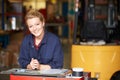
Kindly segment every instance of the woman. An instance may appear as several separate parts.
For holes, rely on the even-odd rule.
[[[18,58],[19,63],[22,68],[26,68],[31,70],[36,69],[41,70],[55,68],[62,68],[63,66],[63,52],[61,44],[59,38],[55,35],[45,30],[45,20],[42,14],[36,10],[33,9],[31,10],[26,14],[25,19],[26,23],[31,34],[25,36],[21,45],[19,59]]]

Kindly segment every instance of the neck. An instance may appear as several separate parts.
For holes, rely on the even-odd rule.
[[[44,34],[44,30],[41,35],[37,37],[35,37],[35,44],[38,45],[40,45],[38,44],[42,41]]]

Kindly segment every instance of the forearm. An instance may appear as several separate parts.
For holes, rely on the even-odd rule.
[[[39,66],[40,67],[36,69],[40,70],[46,70],[51,69],[51,66],[49,65],[40,64]],[[27,66],[27,69],[32,70],[34,69],[32,67],[29,63]]]
[[[40,68],[38,69],[42,70],[46,70],[51,69],[51,66],[49,65],[40,64]]]

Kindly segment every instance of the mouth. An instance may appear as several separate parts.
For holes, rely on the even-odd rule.
[[[32,33],[36,34],[40,31],[36,30]]]

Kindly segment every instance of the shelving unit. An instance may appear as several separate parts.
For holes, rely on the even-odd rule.
[[[0,25],[0,29],[4,29],[4,0],[1,0],[0,3],[1,4],[0,11],[0,21],[1,21]]]
[[[15,2],[11,2],[11,0],[1,0],[0,3],[1,4],[0,7],[1,5],[0,10],[0,23],[1,21],[0,26],[0,45],[1,43],[0,47],[5,48],[8,46],[10,38],[11,33],[14,33],[16,31],[21,31],[23,29],[22,22],[22,1],[18,0],[20,1],[16,0],[13,1]],[[13,30],[12,25],[12,23],[11,25],[14,16],[15,20],[16,19],[15,23],[15,27]]]
[[[17,0],[16,1],[14,0],[14,2],[13,2],[10,0],[1,0],[0,3],[1,4],[0,13],[1,14],[0,19],[1,20],[0,29],[5,30],[11,30],[11,23],[12,17],[15,17],[16,19],[16,29],[21,29],[22,25],[22,1],[21,0],[17,1]]]
[[[107,20],[108,14],[108,0],[95,0],[95,15],[96,19],[98,19]],[[116,8],[117,4],[116,6],[116,0],[112,0],[115,2],[114,5],[115,9],[114,7],[115,13],[115,17],[117,14],[116,15],[117,10],[117,6]]]
[[[95,0],[95,4],[98,5],[104,5],[108,3],[107,1],[109,0]]]
[[[95,19],[105,20],[106,21],[107,20],[108,12],[108,1],[110,0],[95,0],[95,4],[94,2],[95,6]],[[114,3],[115,9],[115,15],[118,15],[116,14],[117,10],[117,1],[116,0],[112,0],[116,3]],[[90,0],[86,0],[86,9],[89,9],[88,8],[88,1]],[[87,15],[88,10],[86,10],[86,17]],[[92,1],[93,0],[91,0],[91,1]],[[86,18],[86,20],[87,20],[87,19]]]

